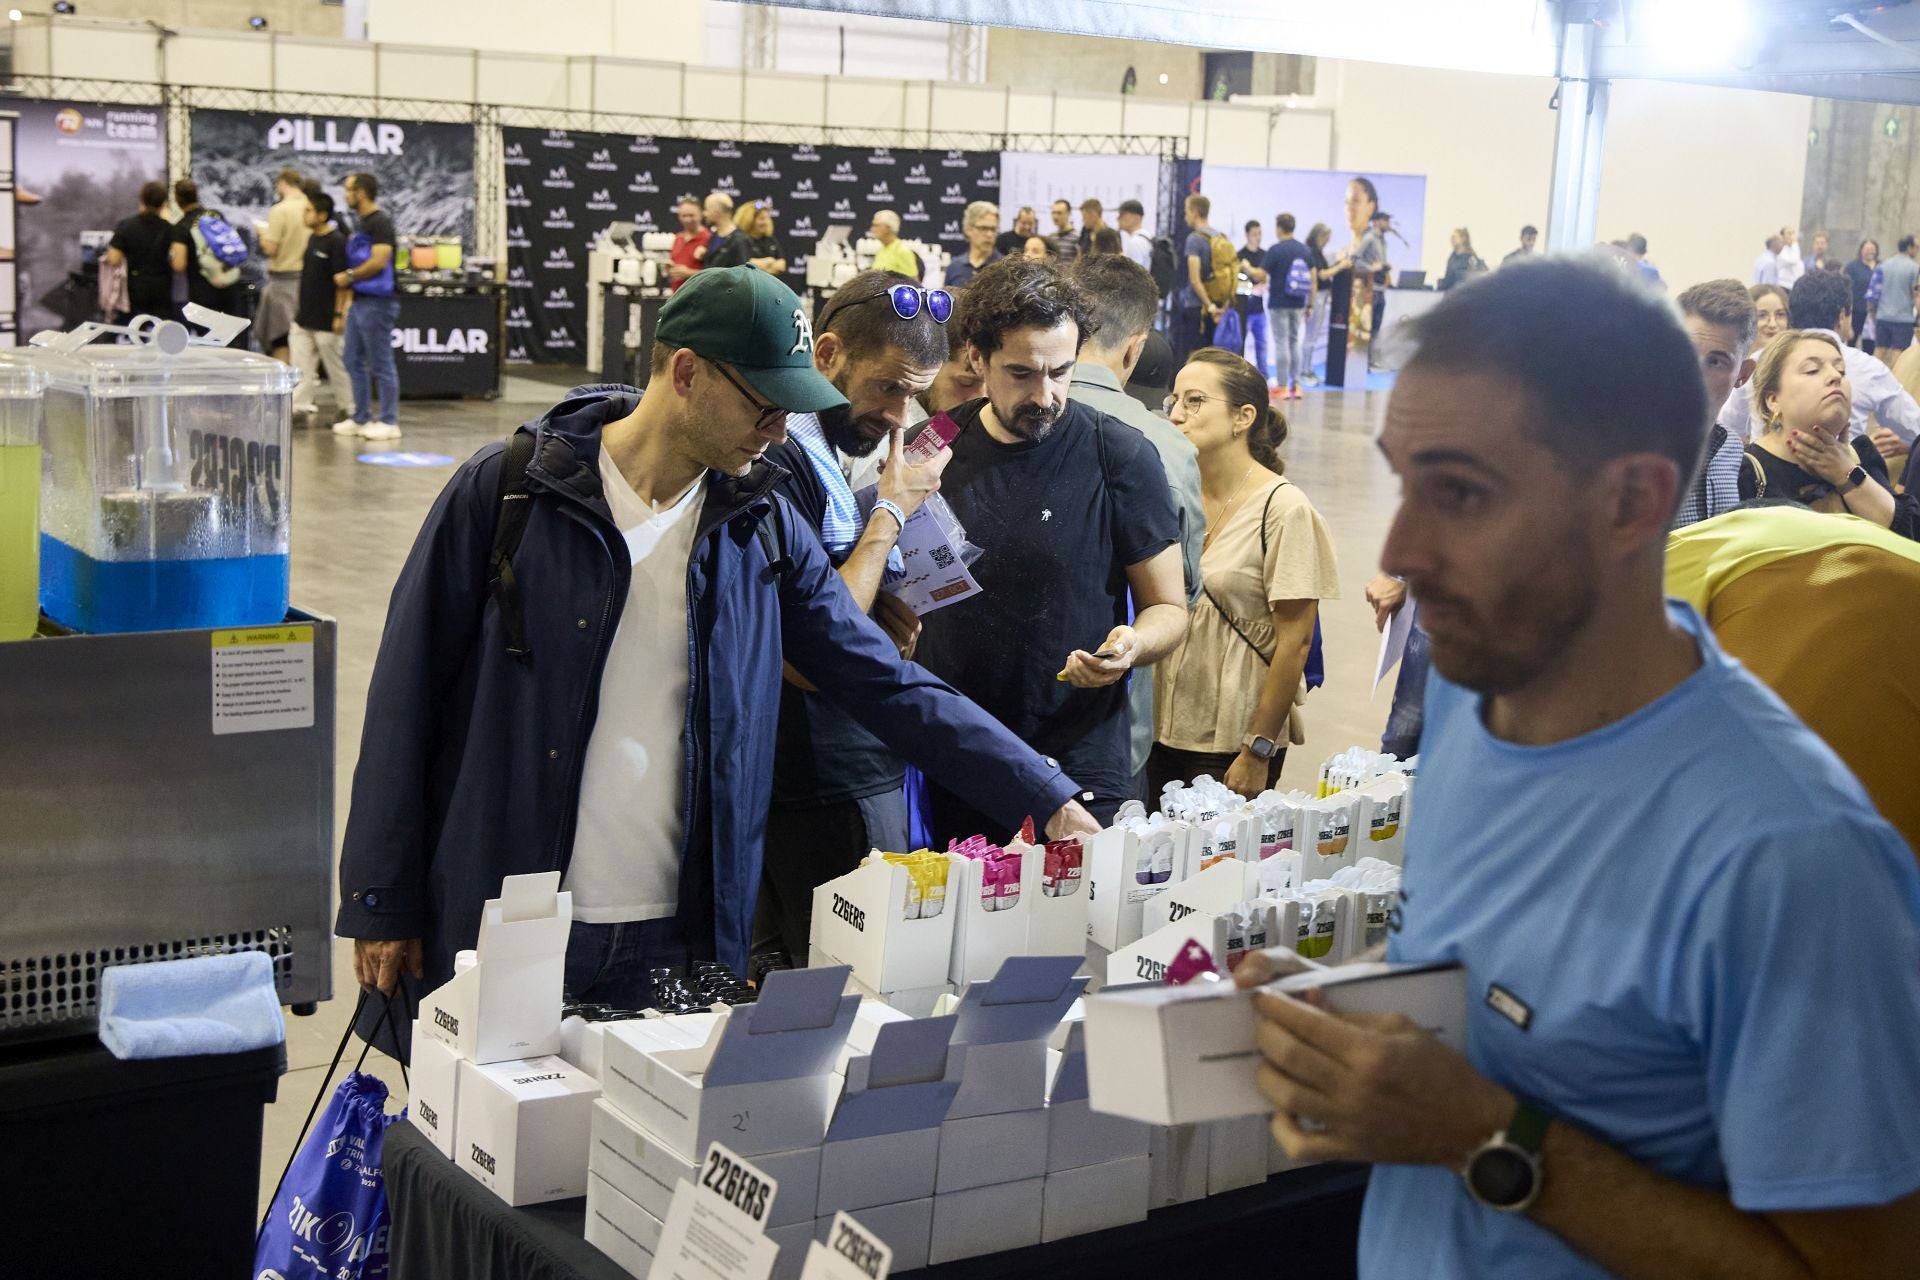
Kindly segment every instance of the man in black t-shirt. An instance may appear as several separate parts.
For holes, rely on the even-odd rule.
[[[174,229],[161,213],[169,198],[164,182],[150,181],[139,189],[139,212],[118,224],[109,245],[107,257],[109,264],[127,268],[129,302],[133,315],[151,315],[164,319],[173,318],[171,248]]]
[[[343,357],[353,389],[353,412],[333,426],[337,434],[358,436],[371,441],[391,441],[401,435],[397,420],[399,389],[392,339],[399,312],[399,299],[394,295],[396,239],[392,218],[377,206],[378,180],[371,173],[349,173],[344,183],[347,203],[358,219],[358,231],[347,247],[350,266],[333,277],[337,287],[351,290],[352,300],[346,317]],[[373,421],[375,388],[379,398],[379,420]]]
[[[318,376],[323,368],[336,403],[344,413],[351,405],[348,376],[343,358],[344,325],[351,293],[336,284],[336,277],[349,267],[345,237],[335,222],[333,197],[317,189],[307,192],[307,206],[302,216],[310,237],[303,259],[294,324],[289,336],[291,357],[300,377],[294,391],[292,408],[296,417],[315,413]]]
[[[228,315],[238,314],[238,285],[216,286],[209,281],[203,271],[193,233],[194,225],[204,216],[220,216],[217,211],[204,208],[201,204],[196,181],[184,178],[174,183],[174,197],[181,210],[181,217],[171,228],[169,252],[171,271],[186,278],[187,302],[198,304]]]
[[[962,429],[940,490],[984,555],[970,567],[983,592],[923,616],[919,659],[1081,784],[1083,802],[1103,824],[1133,792],[1125,679],[1130,668],[1155,663],[1179,645],[1187,624],[1178,518],[1162,464],[1152,445],[1136,430],[1068,397],[1073,367],[1092,326],[1089,302],[1059,265],[1008,259],[984,269],[961,296],[959,322],[986,397],[952,411]],[[971,835],[1007,836],[931,778],[931,809],[936,841]]]

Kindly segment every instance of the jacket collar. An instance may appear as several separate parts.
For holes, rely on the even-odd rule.
[[[1116,375],[1106,366],[1085,360],[1076,362],[1069,384],[1081,384],[1118,393],[1124,392],[1124,388]]]

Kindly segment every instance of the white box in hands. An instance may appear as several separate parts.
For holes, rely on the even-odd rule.
[[[1049,1134],[1046,1170],[1050,1173],[1138,1158],[1144,1160],[1150,1152],[1150,1127],[1141,1122],[1092,1110],[1088,1097],[1083,1025],[1070,1023],[1067,1047],[1053,1081],[1047,1108]]]
[[[655,1217],[664,1221],[679,1182],[692,1182],[701,1165],[685,1159],[604,1099],[594,1102],[588,1172],[604,1180]],[[801,1221],[812,1223],[820,1168],[820,1147],[809,1147],[793,1151],[755,1155],[752,1163],[778,1184],[779,1191],[767,1216],[768,1227],[788,1226]]]
[[[599,1083],[555,1055],[541,1058],[486,1064],[460,1063],[459,1145],[455,1162],[511,1206],[521,1206],[580,1196],[586,1192],[592,1106],[601,1093]]]
[[[590,1174],[588,1179],[585,1234],[587,1242],[597,1248],[633,1277],[645,1277],[653,1264],[664,1229],[664,1222],[621,1193],[603,1178]]]
[[[1049,1242],[1146,1220],[1149,1211],[1150,1161],[1146,1153],[1134,1157],[1047,1174],[1044,1180],[1042,1242]]]
[[[1095,1109],[1159,1124],[1199,1122],[1269,1114],[1272,1106],[1258,1090],[1252,991],[1236,989],[1227,981],[1104,991],[1088,999],[1086,1038],[1090,1098]],[[1401,1012],[1457,1050],[1464,1051],[1467,1009],[1464,973],[1457,965],[1390,965],[1383,963],[1314,968],[1271,983],[1267,990],[1295,994],[1319,987],[1328,1007],[1345,1012]],[[1282,947],[1278,953],[1288,964],[1298,960]]]
[[[967,859],[949,854],[946,895],[939,914],[931,918],[907,919],[908,904],[918,902],[907,867],[874,856],[846,875],[820,885],[814,890],[810,965],[845,964],[864,987],[884,997],[897,991],[941,986],[949,980],[955,924],[953,895]]]
[[[932,1265],[1040,1244],[1042,1233],[1044,1178],[1036,1177],[1023,1181],[990,1185],[935,1196],[929,1259]]]
[[[440,1041],[468,1060],[480,1064],[558,1054],[566,950],[572,922],[572,894],[559,891],[560,872],[506,876],[499,897],[485,903],[476,949],[478,963],[462,970],[423,998],[418,1020],[428,1037]]]
[[[747,1157],[818,1146],[824,1134],[831,1101],[833,1067],[854,1020],[860,997],[842,994],[848,976],[844,968],[777,971],[768,975],[756,1003],[740,1006],[715,1023],[705,1042],[693,1047],[648,1047],[648,1037],[670,1034],[650,1031],[648,1019],[631,1032],[608,1033],[603,1076],[609,1102],[688,1161],[696,1160],[716,1139]]]
[[[442,1042],[424,1035],[416,1018],[413,1034],[408,1091],[408,1115],[412,1122],[444,1156],[451,1160],[457,1156],[457,1116],[460,1057]]]
[[[1137,942],[1143,932],[1142,905],[1168,889],[1186,839],[1186,824],[1176,823],[1145,840],[1127,828],[1113,827],[1099,832],[1086,842],[1086,864],[1082,873],[1086,883],[1089,940],[1111,953]]]
[[[860,1212],[872,1206],[929,1198],[935,1189],[942,1121],[959,1087],[964,1050],[950,1043],[956,1018],[942,1017],[881,1025],[872,1054],[854,1058],[822,1148],[815,1216],[830,1217],[835,1211]]]

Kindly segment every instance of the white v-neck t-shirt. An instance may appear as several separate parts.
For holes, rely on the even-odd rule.
[[[699,481],[674,505],[658,510],[640,497],[602,450],[599,467],[605,496],[632,562],[631,584],[602,673],[597,717],[586,750],[572,855],[564,885],[573,895],[574,919],[602,925],[675,915],[684,824],[684,727],[689,686],[688,569],[706,487]]]

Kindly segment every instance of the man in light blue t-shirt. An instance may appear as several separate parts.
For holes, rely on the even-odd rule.
[[[1274,1134],[1294,1158],[1375,1161],[1359,1239],[1363,1277],[1877,1276],[1912,1275],[1920,1211],[1920,887],[1913,855],[1834,754],[1720,648],[1695,611],[1661,597],[1665,531],[1701,457],[1709,415],[1694,348],[1668,308],[1604,265],[1550,258],[1449,292],[1395,387],[1379,443],[1405,488],[1382,558],[1419,601],[1433,668],[1402,894],[1389,959],[1462,964],[1469,982],[1466,1058],[1403,1018],[1339,1016],[1269,995],[1256,999]],[[1241,981],[1272,973],[1263,957]]]

